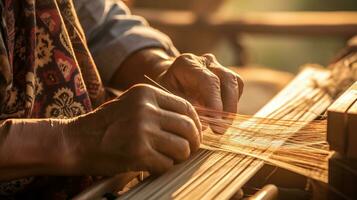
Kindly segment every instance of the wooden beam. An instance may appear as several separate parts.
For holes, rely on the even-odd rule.
[[[213,19],[211,23],[217,26],[223,27],[227,30],[246,33],[276,34],[303,35],[307,35],[318,36],[322,35],[327,36],[332,36],[351,37],[357,33],[357,12],[269,12],[267,13],[264,12],[260,13],[252,13],[244,14],[238,17],[233,18],[223,17],[219,18],[219,17]]]
[[[141,9],[137,9],[133,12],[144,17],[154,26],[157,27],[170,28],[178,30],[183,29],[188,30],[213,31],[220,32],[274,34],[305,35],[351,37],[357,33],[357,12],[265,12],[241,14],[237,16],[228,16],[218,15],[205,20],[198,20],[198,17],[194,13],[187,11],[168,11]]]

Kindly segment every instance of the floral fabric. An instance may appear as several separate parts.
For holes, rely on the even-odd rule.
[[[0,53],[0,119],[17,118],[68,118],[80,115],[90,111],[95,107],[104,102],[105,94],[103,86],[95,65],[86,45],[86,39],[79,23],[71,0],[1,0],[1,16]],[[0,195],[12,194],[23,190],[40,178],[30,178],[0,184]],[[73,178],[68,182],[75,182]]]

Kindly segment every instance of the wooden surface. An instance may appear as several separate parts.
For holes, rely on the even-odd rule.
[[[244,33],[284,34],[307,35],[319,35],[334,36],[351,37],[357,33],[357,12],[265,12],[242,14],[235,16],[215,16],[203,21],[199,20],[197,16],[193,13],[188,11],[166,11],[139,9],[135,9],[134,13],[145,17],[153,26],[158,27],[181,29],[193,29],[199,31],[209,31],[227,33],[227,32]]]
[[[336,151],[343,155],[347,155],[348,148],[352,145],[348,145],[348,142],[352,142],[357,140],[351,140],[350,136],[351,136],[348,132],[347,128],[349,123],[348,120],[349,116],[348,115],[349,110],[356,101],[357,99],[357,81],[333,103],[328,109],[328,120],[327,141],[329,142],[331,150]],[[351,110],[351,122],[353,121],[352,116],[354,110]],[[353,131],[357,132],[357,130],[352,130],[351,128],[351,132]],[[356,146],[353,143],[352,146]]]
[[[328,109],[328,129],[327,138],[331,149],[336,151],[335,155],[329,160],[329,185],[340,193],[337,197],[335,193],[330,193],[330,199],[357,199],[357,193],[356,189],[357,179],[357,147],[356,143],[357,139],[357,81],[352,86],[339,97]]]
[[[174,167],[174,169],[159,177],[149,179],[137,187],[127,193],[119,199],[204,199],[228,199],[240,188],[263,166],[264,162],[260,160],[247,156],[235,154],[204,150],[202,150],[188,161]],[[323,80],[329,77],[329,73],[327,70],[315,68],[307,68],[299,75],[280,93],[255,116],[260,117],[270,117],[291,120],[303,120],[307,122],[313,120],[318,116],[329,106],[332,101],[328,95],[322,90],[314,86],[314,80]]]
[[[242,77],[244,81],[244,91],[239,101],[238,110],[239,114],[249,115],[253,115],[257,112],[273,98],[277,94],[292,80],[294,79],[294,75],[291,73],[278,71],[267,68],[258,67],[250,66],[244,67],[231,67],[230,69],[234,71]],[[259,97],[260,98],[256,98],[258,93]]]
[[[352,158],[357,160],[357,97],[356,100],[349,110],[348,109],[347,117],[348,121],[347,122],[347,135],[349,136],[349,140],[347,141],[348,145],[347,153],[348,157]],[[357,86],[357,81],[356,84]],[[357,94],[357,89],[356,92]]]

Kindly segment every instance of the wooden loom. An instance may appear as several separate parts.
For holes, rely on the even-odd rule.
[[[337,196],[331,195],[332,199],[340,198],[355,199],[357,195],[356,187],[357,183],[357,149],[355,145],[357,138],[357,82],[355,82],[357,78],[357,53],[353,51],[341,57],[340,61],[331,65],[329,69],[313,66],[306,66],[302,71],[293,81],[262,109],[254,117],[299,121],[303,121],[302,125],[290,127],[286,134],[297,131],[310,121],[314,120],[327,110],[328,116],[328,129],[327,138],[332,150],[336,151],[335,155],[329,161],[329,177],[322,176],[318,179],[328,183],[341,195]],[[176,166],[169,172],[159,177],[150,177],[142,183],[123,195],[118,199],[228,199],[254,176],[264,164],[262,160],[243,155],[209,150],[201,150],[189,160]],[[103,181],[81,194],[75,199],[99,199],[104,193],[113,192],[117,189],[121,182],[115,177]],[[265,156],[271,156],[267,152],[253,152]],[[284,141],[274,141],[275,146],[282,145]],[[257,120],[256,125],[257,130],[262,129]],[[248,141],[254,142],[255,138],[244,138]],[[244,130],[245,123],[237,124]],[[344,93],[336,100],[338,93]],[[257,118],[252,118],[250,122],[254,122]],[[236,131],[229,128],[228,132]],[[272,134],[278,132],[270,130]],[[279,134],[286,132],[279,130]]]
[[[329,125],[328,130],[328,139],[331,144],[331,148],[337,152],[330,160],[329,177],[320,177],[326,180],[346,197],[356,199],[355,189],[357,184],[356,171],[357,167],[354,161],[355,147],[350,144],[356,140],[356,126],[356,104],[351,96],[347,102],[345,95],[334,102],[336,92],[317,87],[315,83],[324,82],[333,72],[322,68],[306,67],[295,80],[260,111],[256,117],[271,117],[292,120],[298,120],[311,121],[321,114],[333,103],[328,112]],[[148,179],[120,198],[122,199],[228,199],[252,177],[263,165],[264,161],[247,156],[229,153],[201,150],[188,161],[177,166],[172,170],[160,177]],[[196,24],[195,17],[190,14],[184,14],[162,12],[158,15],[157,11],[150,13],[138,11],[143,15],[156,27],[170,29],[184,29],[193,30],[197,29],[201,32],[212,33],[215,38],[220,35],[230,39],[231,43],[235,44],[237,40],[236,33],[252,33],[312,35],[340,35],[348,38],[356,33],[355,13],[344,13],[351,16],[341,17],[332,17],[337,13],[306,13],[302,15],[295,13],[284,13],[284,16],[267,15],[250,18],[222,20],[210,20],[200,24]],[[104,193],[116,191],[121,182],[116,178],[110,178],[91,188],[76,198],[79,199],[100,199]],[[337,85],[332,88],[344,90]],[[258,152],[266,156],[270,155],[263,152]],[[257,123],[257,129],[261,128]],[[337,199],[333,195],[331,199]],[[237,49],[241,50],[239,44]],[[346,93],[351,93],[349,89]]]
[[[157,178],[150,177],[139,185],[119,198],[120,199],[228,199],[247,182],[261,169],[264,164],[262,160],[247,156],[237,154],[215,151],[205,150],[201,150],[189,160],[181,164],[176,166],[169,172]],[[298,76],[282,91],[269,103],[254,116],[256,117],[271,118],[275,118],[287,120],[300,120],[307,123],[315,119],[329,107],[333,103],[333,99],[324,87],[318,87],[317,83],[327,81],[331,76],[331,71],[326,69],[310,66],[306,66]],[[356,102],[352,105],[353,99],[356,100],[356,96],[350,98],[351,93],[355,94],[356,83],[343,95],[333,104],[329,110],[329,121],[335,121],[335,118],[347,120],[342,124],[349,124],[348,128],[342,129],[350,132],[346,132],[340,133],[340,124],[329,123],[329,133],[333,130],[334,135],[346,135],[353,137],[352,131],[356,132],[356,127],[350,125],[356,125]],[[84,199],[108,192],[108,186],[113,189],[114,180],[103,182],[92,189],[80,195],[77,199]],[[342,111],[340,106],[341,102],[346,102],[344,99],[347,94],[350,100],[351,106],[345,106],[346,109]],[[305,125],[301,123],[301,127],[294,126],[294,130],[288,132],[297,131]],[[321,177],[321,180],[327,181],[328,177]],[[264,152],[259,152],[261,155],[270,156]],[[343,112],[342,118],[338,115]],[[279,141],[280,146],[284,141]],[[253,142],[255,138],[249,138]],[[262,127],[257,124],[258,129]],[[357,153],[354,150],[349,152]]]
[[[121,199],[228,199],[252,177],[264,164],[264,161],[247,156],[230,153],[205,150],[201,150],[188,161],[175,167],[173,170],[156,179],[152,178],[146,181],[142,184],[120,198]],[[267,117],[291,120],[295,120],[312,121],[325,111],[332,102],[332,100],[326,92],[315,85],[315,81],[322,81],[329,78],[329,71],[321,68],[307,67],[281,92],[269,103],[260,111],[254,116],[259,117]],[[295,127],[296,131],[299,130]]]

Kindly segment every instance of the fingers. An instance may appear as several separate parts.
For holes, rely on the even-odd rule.
[[[165,110],[175,112],[180,114],[185,115],[192,119],[198,131],[199,136],[201,139],[201,132],[202,126],[199,119],[197,112],[189,102],[181,98],[165,92],[161,91],[156,95],[157,104],[158,102],[159,107]]]
[[[171,68],[173,73],[180,84],[182,90],[186,97],[187,97],[191,100],[198,100],[199,104],[205,107],[216,110],[221,111],[223,110],[223,107],[221,97],[220,82],[219,77],[206,68],[206,59],[202,57],[191,54],[183,54],[175,60]]]
[[[227,112],[236,113],[237,111],[239,95],[239,90],[237,78],[234,74],[230,73],[227,69],[219,67],[215,62],[214,58],[208,55],[203,56],[207,59],[209,63],[207,67],[215,74],[219,77],[220,80],[221,94],[223,105],[223,110]]]
[[[221,89],[221,93],[223,105],[223,110],[226,112],[233,113],[237,113],[239,96],[239,89],[238,84],[237,77],[232,74],[228,73],[224,70],[221,70],[217,68],[213,68],[212,71],[220,77]]]
[[[200,75],[200,89],[202,96],[201,98],[203,102],[205,107],[215,110],[220,111],[224,110],[223,109],[223,105],[221,93],[221,86],[219,77],[207,69],[204,69]]]
[[[130,147],[128,151],[137,151],[132,149],[136,147],[140,149],[133,156],[139,158],[142,168],[147,169],[155,173],[161,173],[173,164],[169,162],[180,162],[187,159],[190,155],[190,153],[198,150],[201,142],[201,125],[197,114],[191,104],[185,100],[154,87],[145,85],[137,85],[133,93],[134,99],[138,101],[135,107],[136,113],[132,113],[135,120],[130,120],[137,123],[136,127],[131,129],[131,139],[135,141],[133,146]]]
[[[143,159],[144,166],[143,167],[144,170],[147,170],[154,174],[161,174],[167,171],[174,166],[174,161],[168,157],[157,151],[153,149],[152,149],[149,155],[151,155],[144,158]]]
[[[236,113],[238,108],[238,102],[242,94],[243,90],[243,82],[241,78],[237,74],[230,70],[220,65],[216,59],[212,54],[205,54],[203,57],[207,59],[207,65],[208,69],[212,71],[213,73],[219,77],[220,81],[221,93],[223,105],[223,109],[225,112]]]
[[[191,151],[190,150],[190,145],[188,141],[187,140],[166,131],[158,130],[153,138],[153,148],[157,151],[170,158],[177,162],[181,162],[188,159],[190,155]]]
[[[160,119],[160,128],[165,131],[168,132],[172,133],[188,141],[190,146],[191,152],[195,152],[199,149],[201,138],[201,136],[194,123],[192,119],[184,115],[180,115],[170,111],[162,110],[162,113]]]

